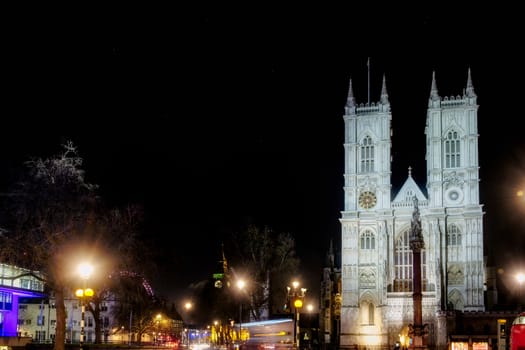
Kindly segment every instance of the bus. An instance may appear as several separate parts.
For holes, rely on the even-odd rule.
[[[294,332],[294,323],[292,319],[277,319],[273,320],[269,320],[252,322],[242,324],[243,332],[243,339],[245,339],[241,345],[239,350],[289,350],[293,348]]]
[[[522,312],[515,318],[511,326],[510,333],[510,350],[525,350],[525,312]]]

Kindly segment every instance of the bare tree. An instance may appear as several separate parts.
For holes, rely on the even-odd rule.
[[[250,225],[232,240],[238,245],[237,250],[240,254],[240,267],[234,269],[234,279],[236,274],[248,276],[252,285],[250,289],[250,306],[252,317],[257,320],[269,313],[274,313],[275,306],[285,302],[284,286],[297,270],[299,261],[295,253],[295,241],[289,233],[275,233],[268,227],[261,228],[254,225]]]
[[[135,205],[130,205],[123,209],[106,210],[99,215],[100,219],[97,226],[99,230],[104,231],[104,238],[100,244],[106,246],[105,250],[110,251],[114,257],[108,265],[108,272],[97,286],[97,294],[89,301],[88,310],[92,312],[95,320],[100,320],[100,305],[105,301],[118,301],[117,305],[126,305],[124,312],[122,306],[118,306],[114,313],[121,324],[126,324],[130,314],[136,309],[134,314],[139,315],[139,311],[145,303],[148,308],[155,300],[153,290],[144,276],[149,274],[152,269],[152,261],[149,257],[151,250],[142,242],[138,236],[143,217],[142,208]],[[99,322],[95,322],[95,343],[101,343],[102,328]]]
[[[130,321],[130,333],[135,333],[137,336],[136,341],[140,344],[142,338],[142,334],[152,330],[153,321],[155,312],[164,311],[158,300],[153,294],[146,279],[139,274],[128,271],[122,271],[110,277],[113,282],[112,290],[118,301],[116,307],[113,311],[113,316],[122,324],[126,324]]]
[[[100,201],[96,193],[97,186],[86,182],[81,160],[72,142],[67,142],[63,147],[63,151],[57,155],[46,159],[32,159],[26,163],[26,170],[7,194],[2,220],[3,232],[0,236],[0,261],[18,265],[43,274],[46,286],[55,295],[57,316],[55,346],[55,350],[64,350],[66,313],[64,302],[64,295],[80,285],[75,270],[79,257],[98,262],[97,271],[91,283],[101,286],[110,273],[119,267],[131,265],[130,261],[111,259],[106,257],[131,257],[126,254],[109,254],[115,250],[126,253],[134,249],[134,234],[121,236],[116,239],[115,231],[122,220],[116,220],[114,216],[101,214]],[[93,312],[97,312],[96,300],[104,297],[102,292],[89,306]]]
[[[140,346],[141,343],[142,335],[152,332],[156,330],[155,313],[153,309],[148,309],[136,316],[136,320],[133,325],[133,332],[137,334],[137,341]]]

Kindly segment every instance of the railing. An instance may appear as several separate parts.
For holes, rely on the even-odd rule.
[[[406,201],[404,202],[395,202],[391,204],[391,207],[394,209],[409,208],[413,208],[414,205],[412,201]],[[418,202],[418,206],[421,208],[424,208],[428,206],[428,200],[422,200]]]

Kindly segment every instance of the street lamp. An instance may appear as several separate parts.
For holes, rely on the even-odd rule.
[[[83,349],[83,344],[85,340],[85,304],[84,299],[87,297],[93,297],[94,293],[93,289],[87,287],[87,281],[91,275],[93,271],[93,266],[87,263],[83,263],[78,266],[78,271],[82,280],[82,288],[76,290],[75,295],[79,298],[81,306],[81,324],[80,341],[79,346],[81,350]]]
[[[188,350],[190,347],[190,328],[188,323],[188,327],[186,330],[187,344]],[[189,301],[184,304],[184,307],[188,313],[192,308],[193,306],[191,302],[190,303]]]
[[[160,324],[162,317],[162,315],[161,314],[157,314],[155,319],[156,321],[157,330],[156,341],[157,345],[160,345]]]
[[[242,292],[244,289],[246,284],[244,280],[243,281],[242,279],[237,281],[237,286],[241,293],[240,307],[239,318],[239,344],[242,340]]]
[[[519,284],[519,291],[518,304],[521,311],[522,288],[523,281],[524,283],[525,281],[525,274],[521,272],[516,275],[516,279]]]
[[[299,282],[293,280],[292,287],[287,286],[287,295],[290,302],[291,300],[294,310],[294,330],[293,347],[298,348],[300,343],[299,338],[300,333],[299,329],[299,325],[300,309],[302,308],[307,289],[305,288],[299,288]]]
[[[221,339],[221,332],[219,324],[219,321],[215,320],[214,323],[213,329],[212,329],[215,335],[215,345],[218,346],[222,344]]]

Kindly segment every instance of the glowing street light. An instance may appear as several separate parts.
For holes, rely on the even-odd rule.
[[[81,278],[85,280],[89,279],[93,272],[94,268],[91,264],[87,263],[81,263],[78,267],[78,271]]]
[[[156,335],[156,339],[155,339],[157,344],[160,345],[160,324],[162,319],[162,315],[160,313],[156,315],[155,319],[157,331]]]
[[[94,270],[93,266],[87,263],[83,263],[78,266],[78,270],[79,274],[82,279],[82,288],[75,291],[75,295],[79,298],[81,305],[81,323],[80,342],[79,344],[80,350],[83,350],[83,344],[85,340],[85,304],[84,299],[87,297],[93,297],[94,293],[93,289],[87,287],[87,281],[90,277]]]
[[[516,275],[516,279],[520,285],[524,282],[525,282],[525,274],[520,272]]]
[[[300,343],[299,337],[300,333],[298,327],[299,329],[299,324],[300,310],[303,306],[303,304],[307,289],[305,288],[299,288],[299,284],[300,285],[298,281],[292,281],[292,287],[287,286],[287,293],[288,299],[292,301],[293,306],[294,310],[294,333],[293,346],[295,349],[299,348],[299,341]]]
[[[187,339],[187,344],[188,350],[190,347],[190,328],[188,327],[185,331]],[[189,301],[187,301],[184,305],[185,310],[186,308],[186,312],[188,312],[193,308],[193,304]]]
[[[186,302],[184,306],[187,311],[189,311],[192,307],[193,306],[191,302]]]
[[[241,297],[240,305],[239,320],[239,342],[243,341],[242,340],[242,294]],[[246,282],[242,279],[237,281],[237,288],[240,290],[241,294],[246,285]]]
[[[525,281],[525,273],[520,272],[516,275],[516,279],[519,284],[519,292],[518,303],[521,310],[522,289],[522,286]]]

